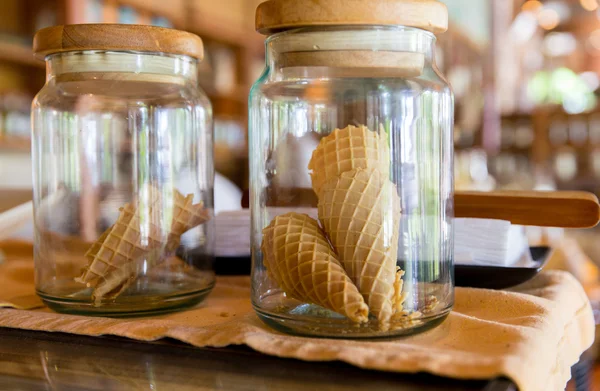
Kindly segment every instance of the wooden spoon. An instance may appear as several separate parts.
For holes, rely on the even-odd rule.
[[[490,193],[478,192],[455,192],[455,217],[461,217],[499,219],[511,221],[511,223],[521,225],[572,228],[590,228],[596,226],[600,221],[600,207],[597,196],[587,192],[565,191],[542,192],[538,191],[499,191]]]
[[[455,192],[455,217],[483,218],[509,220],[512,224],[569,228],[588,228],[596,226],[600,220],[600,206],[595,195],[585,192],[575,192],[507,191],[495,192]],[[267,206],[292,207],[316,207],[318,200],[312,189],[281,189],[275,194],[269,194]],[[242,207],[249,208],[249,195],[247,190],[242,197]]]

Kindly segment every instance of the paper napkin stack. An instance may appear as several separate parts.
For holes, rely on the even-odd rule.
[[[458,218],[454,220],[455,244],[455,264],[498,266],[504,267],[517,266],[526,266],[531,260],[523,227],[511,225],[509,221],[487,219]],[[250,213],[248,209],[219,213],[216,217],[216,253],[218,257],[249,257],[251,248],[250,239]],[[307,210],[301,212],[316,217],[316,210]],[[278,209],[277,213],[286,212]]]

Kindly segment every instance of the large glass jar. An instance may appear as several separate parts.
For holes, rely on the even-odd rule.
[[[348,2],[333,0],[269,0],[257,9],[257,31],[269,35],[266,42],[266,70],[250,91],[250,204],[252,211],[252,302],[258,316],[268,324],[283,331],[304,335],[353,338],[404,335],[440,324],[453,306],[453,94],[436,67],[434,56],[435,32],[443,31],[447,23],[447,8],[437,1],[387,0],[359,0]]]
[[[197,64],[203,55],[202,41],[195,35],[175,30],[146,26],[104,25],[73,25],[47,28],[37,33],[34,42],[35,54],[47,62],[47,82],[32,104],[33,134],[32,146],[34,183],[35,258],[35,280],[37,292],[49,307],[61,312],[114,315],[127,315],[168,311],[199,303],[214,286],[212,222],[213,199],[212,113],[209,100],[197,87]]]

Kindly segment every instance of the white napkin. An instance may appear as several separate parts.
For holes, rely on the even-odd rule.
[[[250,255],[250,214],[248,209],[222,212],[216,215],[215,219],[216,233],[216,244],[215,249],[217,257],[245,257]]]
[[[455,242],[455,263],[465,265],[480,265],[505,267],[516,266],[529,266],[531,259],[528,243],[523,226],[513,226],[509,221],[488,219],[464,218],[456,218],[454,222]]]
[[[465,265],[481,265],[506,267],[513,266],[530,266],[531,260],[527,239],[523,227],[519,226],[512,226],[509,221],[485,219],[463,218],[454,219],[455,244],[455,263]],[[216,255],[220,257],[248,257],[251,251],[250,234],[250,212],[248,208],[243,210],[222,212],[216,215]],[[316,208],[304,208],[303,210],[283,208],[268,208],[270,218],[293,210],[316,218],[317,212]]]

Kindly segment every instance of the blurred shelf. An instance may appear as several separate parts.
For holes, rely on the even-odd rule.
[[[231,92],[224,93],[208,89],[204,90],[211,101],[215,117],[223,117],[238,118],[243,117],[247,110],[249,87],[240,85],[233,88]]]
[[[198,35],[203,39],[210,39],[222,43],[245,49],[253,53],[262,53],[264,50],[264,37],[260,35],[254,30],[241,26],[237,26],[226,21],[213,18],[204,17],[196,19],[187,26],[187,30]]]
[[[22,65],[24,65],[41,69],[45,69],[45,63],[34,58],[32,51],[32,47],[17,43],[9,42],[0,40],[0,61],[4,61]]]
[[[186,7],[185,0],[171,0],[167,1],[161,0],[118,0],[117,4],[130,6],[138,10],[142,10],[150,13],[154,15],[165,17],[171,21],[174,27],[180,29],[184,28],[186,16]]]
[[[242,117],[244,113],[246,113],[247,108],[247,104],[246,100],[240,100],[237,96],[221,95],[216,95],[208,94],[212,104],[214,115],[215,117],[238,118]]]
[[[534,113],[532,112],[513,112],[511,113],[505,113],[501,114],[501,119],[504,120],[514,120],[531,119]]]
[[[220,92],[215,90],[208,87],[204,88],[207,95],[212,98],[214,97],[216,98],[229,99],[227,100],[237,101],[245,104],[248,101],[249,87],[241,85],[237,85],[232,88],[227,92]]]
[[[29,138],[14,136],[8,136],[0,136],[0,152],[14,152],[31,153],[31,141]]]
[[[459,25],[450,21],[448,29],[446,33],[442,35],[438,38],[440,42],[451,41],[455,41],[460,43],[466,47],[472,52],[479,55],[483,55],[486,50],[486,48],[479,43],[474,41]]]

